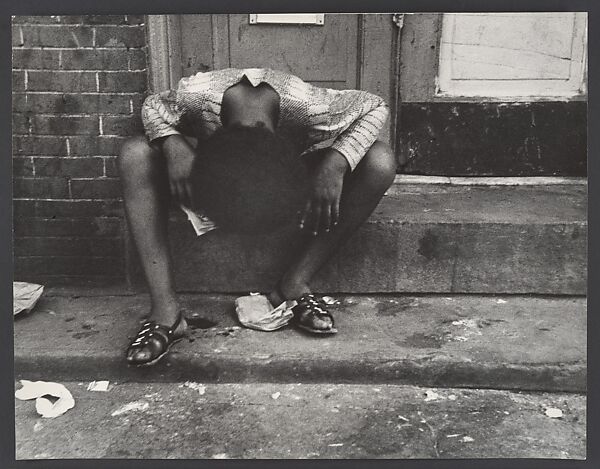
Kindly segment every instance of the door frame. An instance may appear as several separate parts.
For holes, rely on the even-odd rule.
[[[397,72],[396,56],[398,29],[393,20],[393,14],[359,14],[357,54],[359,54],[358,61],[361,66],[358,78],[359,88],[381,96],[389,105],[391,110],[388,124],[379,137],[394,146],[395,140],[394,136],[397,89]],[[180,15],[146,15],[148,45],[149,83],[151,92],[165,91],[175,86],[181,77],[181,56],[182,34]],[[211,18],[213,69],[226,68],[230,66],[228,56],[228,19],[226,14],[213,14]],[[376,46],[369,47],[370,43]]]

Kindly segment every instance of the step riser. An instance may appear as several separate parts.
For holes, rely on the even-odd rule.
[[[369,222],[362,227],[324,268],[313,282],[315,289],[322,292],[471,293],[585,295],[587,278],[587,226],[583,223],[546,224],[470,223],[399,223]],[[247,237],[215,231],[197,238],[188,223],[177,219],[170,224],[171,247],[174,259],[176,284],[179,291],[210,292],[268,291],[277,282],[289,260],[298,236],[294,233],[256,237]],[[136,289],[143,289],[143,277],[136,261],[133,278]]]
[[[112,357],[78,358],[65,360],[47,359],[41,356],[34,360],[15,360],[15,375],[16,379],[43,380],[50,376],[56,381],[91,381],[103,379],[121,383],[132,382],[179,382],[192,381],[206,383],[254,383],[258,382],[303,383],[387,384],[444,387],[559,392],[586,392],[586,365],[544,366],[539,367],[500,365],[483,367],[479,364],[448,362],[425,363],[421,361],[399,360],[384,362],[366,360],[361,363],[336,361],[333,365],[328,359],[308,364],[304,360],[292,359],[272,359],[260,365],[250,364],[241,358],[214,358],[200,359],[180,358],[174,352],[170,358],[151,368],[135,368],[126,366],[123,360]]]

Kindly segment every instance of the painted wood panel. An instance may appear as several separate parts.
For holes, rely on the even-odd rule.
[[[419,13],[417,14],[405,14],[399,46],[399,97],[401,102],[425,102],[435,99],[435,80],[438,69],[439,53],[439,44],[443,15],[439,13]]]
[[[250,15],[181,15],[149,16],[148,34],[150,46],[152,89],[158,91],[175,86],[179,78],[201,72],[229,67],[269,67],[290,72],[318,86],[339,89],[363,89],[379,95],[394,109],[395,99],[395,55],[394,46],[397,30],[390,14],[324,14],[324,25],[302,24],[250,24]],[[389,141],[394,120],[393,116],[380,136],[382,140]]]
[[[325,15],[325,22],[323,26],[306,24],[249,24],[249,15],[229,15],[230,64],[236,67],[269,67],[294,74],[306,81],[315,82],[322,86],[341,88],[353,88],[357,86],[358,69],[357,58],[359,15]]]
[[[586,40],[586,13],[468,13],[444,14],[440,50],[438,94],[442,96],[523,97],[567,97],[581,94],[584,76]]]

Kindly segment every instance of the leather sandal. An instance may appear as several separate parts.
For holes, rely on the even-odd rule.
[[[335,328],[333,316],[327,310],[327,306],[323,301],[312,294],[306,294],[296,300],[297,305],[292,308],[294,315],[290,322],[295,326],[308,332],[315,334],[325,334],[329,335],[337,333],[337,329]],[[330,319],[331,323],[330,327],[326,329],[321,329],[312,327],[306,323],[314,322],[315,318],[323,320],[324,319]],[[308,322],[306,318],[310,318]]]
[[[180,312],[176,321],[171,327],[159,324],[155,321],[151,320],[144,322],[136,336],[129,344],[125,353],[127,362],[132,365],[139,366],[150,366],[155,364],[167,354],[172,346],[184,338],[184,334],[176,336],[174,331],[178,328],[184,318],[182,313]],[[137,352],[145,349],[149,349],[151,354],[149,359],[142,361],[138,361],[133,358]]]

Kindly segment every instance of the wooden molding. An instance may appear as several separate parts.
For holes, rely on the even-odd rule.
[[[181,35],[180,20],[178,15],[148,15],[146,20],[148,42],[149,58],[150,92],[157,92],[167,90],[175,86],[182,76],[181,67]]]
[[[358,81],[360,89],[371,92],[380,96],[393,108],[394,92],[393,62],[394,52],[394,37],[397,29],[392,19],[393,14],[364,14],[360,16],[358,49],[361,64],[359,68],[360,76]],[[389,125],[383,129],[379,138],[390,143],[393,126],[393,120],[390,115]]]

